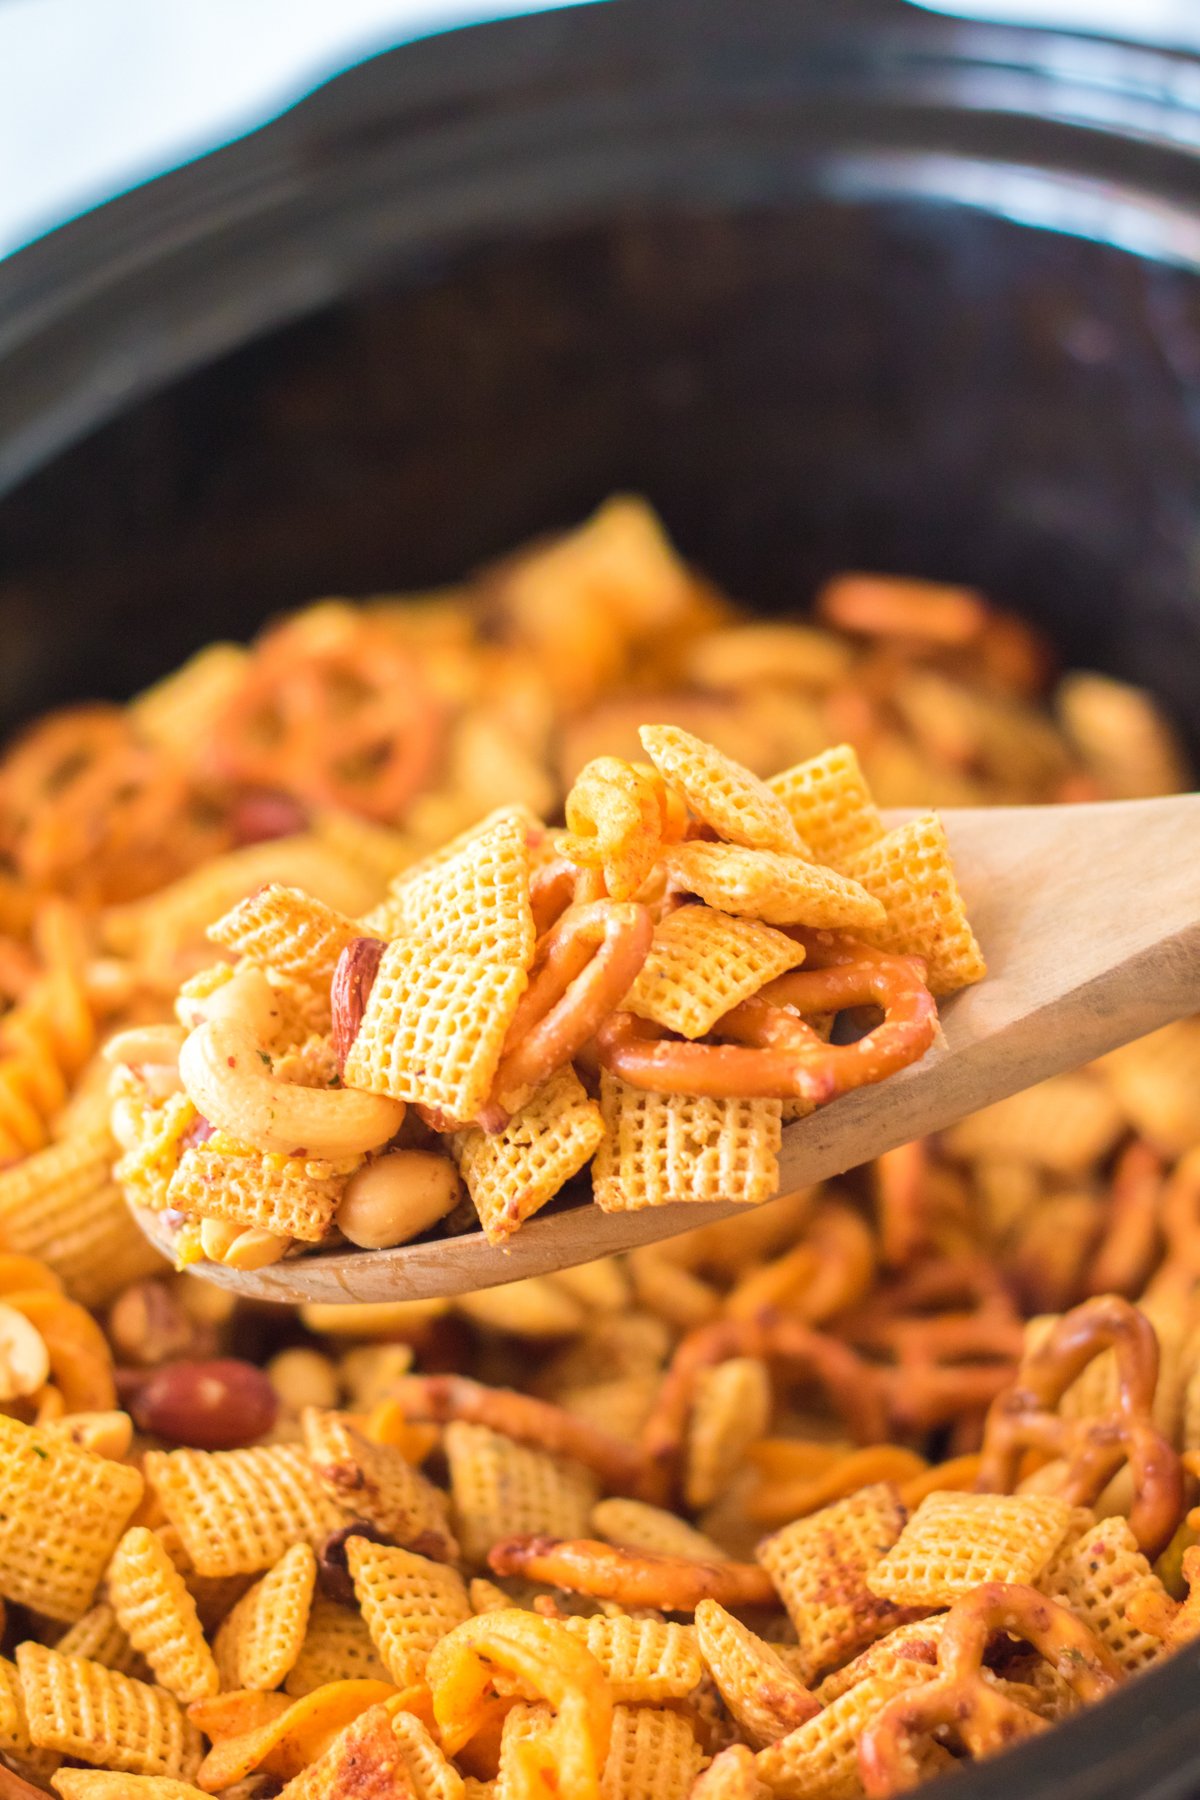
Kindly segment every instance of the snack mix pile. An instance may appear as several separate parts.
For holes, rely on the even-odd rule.
[[[785,1124],[922,1056],[937,1037],[936,1000],[985,975],[936,817],[922,807],[1140,796],[1187,787],[1185,759],[1147,696],[1101,675],[1055,673],[1032,630],[964,590],[859,574],[830,581],[805,624],[746,617],[689,571],[641,502],[614,499],[576,533],[527,549],[448,594],[312,606],[245,649],[216,644],[130,706],[80,706],[35,722],[0,764],[0,1799],[253,1800],[842,1800],[891,1795],[1045,1730],[1200,1635],[1200,1026],[1188,1020],[835,1180],[619,1257],[445,1301],[289,1309],[254,1306],[185,1272],[205,1260],[249,1272],[294,1255],[484,1233],[497,1254],[543,1205],[769,1200]],[[177,1270],[145,1241],[130,1202],[173,1233]],[[918,811],[888,830],[877,807]]]

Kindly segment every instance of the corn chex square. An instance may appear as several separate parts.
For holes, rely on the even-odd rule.
[[[463,1781],[424,1725],[413,1713],[399,1709],[391,1714],[391,1727],[402,1754],[406,1770],[416,1800],[465,1800]]]
[[[861,1681],[874,1676],[902,1679],[910,1684],[938,1675],[938,1652],[946,1614],[917,1618],[899,1626],[823,1678],[814,1690],[822,1705],[828,1705]]]
[[[675,1513],[641,1501],[619,1497],[612,1497],[599,1501],[592,1511],[589,1534],[627,1550],[705,1562],[728,1561],[728,1554],[715,1542]],[[653,1390],[657,1393],[659,1378],[652,1376]]]
[[[729,843],[799,856],[808,855],[807,847],[783,801],[760,778],[715,747],[674,725],[643,725],[638,733],[649,757],[664,779],[682,791],[692,811]]]
[[[767,785],[782,801],[815,859],[841,870],[848,859],[884,836],[884,827],[855,752],[851,746],[841,743],[770,778]]]
[[[294,1665],[304,1644],[317,1574],[316,1559],[311,1546],[298,1543],[286,1551],[277,1564],[240,1599],[218,1630],[212,1647],[223,1691],[246,1690],[269,1692],[279,1687]]]
[[[1126,1518],[1112,1516],[1090,1524],[1081,1534],[1070,1532],[1038,1581],[1042,1591],[1069,1608],[1105,1643],[1127,1674],[1133,1674],[1159,1660],[1164,1653],[1163,1642],[1128,1621],[1129,1600],[1142,1594],[1165,1600],[1165,1588],[1140,1549]]]
[[[858,1749],[861,1735],[887,1701],[913,1683],[901,1676],[888,1677],[875,1675],[862,1680],[797,1729],[756,1754],[756,1771],[774,1800],[861,1800],[863,1791],[859,1776]]]
[[[1127,1129],[1125,1118],[1104,1085],[1085,1071],[1056,1075],[967,1116],[948,1129],[943,1141],[951,1156],[971,1160],[988,1157],[1013,1159],[1070,1179],[1081,1177],[1108,1154]]]
[[[178,1781],[170,1777],[133,1775],[114,1771],[68,1767],[57,1770],[51,1781],[62,1800],[203,1800],[203,1792],[190,1782]],[[227,1790],[227,1800],[239,1800],[236,1790]]]
[[[337,1733],[319,1756],[305,1766],[280,1791],[282,1800],[339,1800],[354,1795],[382,1800],[415,1800],[416,1789],[407,1781],[403,1756],[392,1729],[391,1721],[384,1705],[376,1705],[365,1710]]]
[[[572,1617],[564,1621],[565,1628],[581,1640],[603,1669],[616,1703],[651,1703],[687,1697],[699,1684],[703,1676],[703,1666],[692,1627],[650,1619],[595,1614],[588,1617]]]
[[[284,1692],[293,1697],[301,1697],[328,1683],[345,1680],[388,1680],[388,1673],[376,1650],[365,1621],[358,1612],[318,1593],[313,1599],[303,1646],[284,1683]]]
[[[373,1523],[390,1540],[445,1560],[452,1560],[457,1550],[447,1524],[448,1505],[445,1494],[405,1458],[396,1446],[376,1443],[357,1429],[344,1413],[308,1407],[301,1416],[305,1442],[313,1472],[332,1500],[353,1517]]]
[[[871,1575],[900,1536],[906,1513],[893,1486],[878,1482],[792,1523],[762,1541],[755,1553],[779,1592],[799,1638],[802,1677],[808,1684],[905,1620],[890,1598],[877,1593]]]
[[[890,953],[919,956],[926,963],[928,987],[939,997],[981,980],[987,971],[984,956],[969,923],[942,824],[935,814],[928,814],[895,829],[848,859],[845,873],[884,906],[885,918],[876,924],[866,920],[859,928],[867,941]]]
[[[57,1752],[37,1748],[31,1738],[18,1669],[16,1664],[0,1656],[0,1755],[21,1777],[42,1786],[60,1766],[61,1758]]]
[[[387,946],[344,1070],[348,1085],[429,1107],[453,1121],[468,1122],[478,1114],[490,1091],[507,1032],[528,980],[524,966],[487,962],[418,938],[402,938]]]
[[[201,1738],[171,1694],[77,1657],[65,1657],[31,1640],[18,1645],[16,1656],[31,1738],[36,1746],[88,1763],[136,1774],[191,1779],[201,1761]]]
[[[149,1668],[122,1628],[112,1605],[106,1602],[97,1602],[56,1641],[55,1647],[61,1655],[80,1656],[121,1673],[145,1680],[152,1679]],[[111,1582],[111,1564],[107,1581]]]
[[[63,1281],[72,1297],[88,1307],[102,1306],[126,1286],[161,1269],[161,1259],[132,1219],[123,1191],[110,1176],[115,1152],[106,1123],[102,1128],[76,1132],[0,1172],[0,1238],[8,1252],[33,1256],[47,1263]]]
[[[231,1576],[257,1573],[273,1567],[295,1542],[316,1545],[346,1522],[347,1514],[327,1495],[302,1449],[292,1443],[213,1452],[190,1449],[147,1452],[144,1463],[146,1479],[176,1530],[194,1569],[202,1576]]]
[[[380,1658],[396,1686],[403,1688],[421,1680],[431,1649],[451,1628],[473,1616],[465,1585],[456,1570],[412,1552],[351,1535],[346,1544],[347,1560],[360,1610]]]
[[[689,1719],[683,1713],[650,1706],[617,1704],[614,1708],[608,1753],[600,1786],[601,1800],[686,1800],[705,1759]]]
[[[135,1468],[92,1454],[63,1438],[0,1416],[0,1595],[58,1620],[73,1622],[90,1609],[101,1577],[128,1520],[143,1495],[143,1478]]]
[[[734,844],[691,841],[665,850],[663,860],[669,877],[677,889],[695,894],[715,909],[774,925],[802,924],[813,928],[844,929],[861,933],[886,927],[885,905],[855,878],[797,855],[742,847]]]
[[[1012,1496],[936,1491],[923,1500],[888,1553],[867,1573],[867,1585],[877,1597],[900,1605],[934,1607],[948,1604],[984,1582],[1036,1583],[1067,1532],[1072,1508],[1058,1496],[1034,1494]]]
[[[759,1637],[714,1600],[705,1599],[696,1607],[695,1632],[699,1650],[725,1705],[742,1735],[756,1749],[775,1741],[808,1720],[816,1709],[815,1698],[790,1670],[774,1646]]]
[[[455,1420],[444,1429],[444,1449],[449,1464],[454,1518],[465,1561],[482,1567],[492,1546],[508,1536],[541,1535],[564,1538],[585,1537],[592,1508],[600,1494],[593,1474],[578,1464],[516,1442],[484,1426]]]
[[[179,1210],[236,1223],[312,1243],[320,1242],[327,1234],[347,1176],[333,1164],[231,1145],[217,1136],[185,1149],[168,1187],[168,1203]]]
[[[529,1218],[560,1191],[593,1155],[604,1135],[604,1119],[597,1104],[590,1099],[571,1066],[564,1067],[544,1083],[500,1133],[486,1133],[476,1127],[454,1135],[452,1150],[489,1243],[500,1247]]]
[[[778,1100],[665,1095],[631,1087],[605,1071],[601,1078],[600,1103],[607,1131],[593,1162],[594,1197],[598,1205],[606,1212],[631,1211],[678,1201],[756,1203],[774,1196],[778,1186],[778,1156],[782,1134],[782,1104]]]
[[[420,872],[408,871],[394,887],[389,898],[394,935],[418,936],[428,945],[447,949],[472,960],[527,968],[533,957],[536,936],[530,897],[530,854],[527,840],[528,822],[520,809],[506,809],[451,855]]]
[[[215,1695],[219,1687],[218,1671],[201,1626],[194,1600],[161,1539],[147,1527],[134,1527],[125,1533],[108,1568],[107,1589],[117,1620],[134,1648],[145,1657],[157,1681],[185,1704]],[[80,1650],[66,1651],[60,1642],[59,1653],[83,1654]],[[111,1666],[108,1658],[96,1658]]]
[[[363,933],[359,924],[297,888],[273,881],[241,901],[208,928],[207,937],[260,965],[301,981],[328,981],[343,950]]]
[[[655,929],[650,951],[635,983],[622,1002],[623,1008],[692,1040],[705,1036],[726,1012],[805,959],[804,948],[782,933],[755,920],[735,917],[699,904],[687,904],[668,914]]]

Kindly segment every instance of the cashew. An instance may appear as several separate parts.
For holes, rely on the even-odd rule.
[[[189,1034],[180,1055],[180,1072],[187,1094],[203,1117],[221,1131],[260,1150],[340,1162],[385,1144],[397,1132],[406,1112],[402,1102],[352,1089],[315,1089],[288,1084],[274,1077],[262,1037],[239,1020],[211,1017]]]
[[[142,1065],[175,1066],[186,1034],[182,1026],[170,1024],[153,1024],[133,1027],[119,1031],[103,1045],[101,1053],[105,1062],[111,1065],[121,1064],[133,1067]]]
[[[7,1304],[0,1303],[0,1402],[8,1402],[31,1395],[47,1383],[50,1372],[50,1361],[46,1344],[36,1328],[23,1314]]]

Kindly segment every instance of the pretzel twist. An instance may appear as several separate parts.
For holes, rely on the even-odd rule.
[[[1014,1383],[997,1395],[988,1413],[977,1490],[987,1492],[1014,1492],[1024,1451],[1033,1449],[1065,1464],[1057,1491],[1073,1505],[1092,1505],[1123,1462],[1129,1463],[1136,1496],[1128,1521],[1144,1553],[1152,1559],[1164,1548],[1176,1529],[1184,1507],[1183,1471],[1178,1452],[1154,1424],[1152,1412],[1159,1362],[1157,1337],[1148,1319],[1125,1299],[1112,1295],[1091,1299],[1064,1315],[1042,1344],[1023,1360]],[[1116,1358],[1118,1396],[1116,1413],[1076,1420],[1063,1419],[1055,1410],[1067,1389],[1096,1356],[1111,1348]]]
[[[260,641],[213,734],[217,773],[230,780],[296,795],[310,804],[358,812],[386,824],[397,824],[431,773],[441,740],[441,712],[410,651],[388,629],[336,608],[283,624]]]
[[[985,1411],[1002,1389],[1011,1383],[1024,1346],[1024,1327],[1007,1293],[995,1283],[994,1271],[977,1271],[974,1259],[946,1257],[919,1265],[873,1296],[869,1304],[839,1320],[838,1332],[860,1352],[888,1359],[879,1374],[895,1429],[923,1435],[952,1423],[961,1438],[969,1426],[972,1441],[962,1445],[972,1449]]]
[[[198,811],[187,777],[172,757],[139,737],[119,707],[96,704],[66,709],[43,718],[18,740],[0,768],[0,840],[24,877],[36,888],[68,887],[74,899],[100,903],[134,899],[167,882],[199,860],[225,847],[227,839],[221,822]]]
[[[494,1082],[484,1123],[493,1124],[492,1114],[507,1116],[521,1108],[531,1092],[572,1059],[590,1041],[635,980],[648,953],[654,926],[649,909],[632,902],[599,901],[569,905],[538,945],[529,985],[514,1014]]]
[[[849,1347],[790,1318],[765,1313],[755,1318],[727,1318],[699,1328],[682,1339],[662,1380],[656,1403],[643,1429],[641,1444],[648,1464],[666,1473],[675,1467],[682,1451],[697,1378],[702,1371],[734,1356],[753,1356],[794,1366],[822,1385],[859,1444],[879,1443],[886,1437],[886,1414],[877,1374]]]
[[[919,1753],[922,1740],[944,1731],[952,1732],[974,1758],[988,1756],[1047,1728],[1047,1722],[983,1678],[983,1659],[991,1637],[1004,1632],[1032,1645],[1085,1704],[1103,1696],[1119,1683],[1123,1674],[1108,1648],[1074,1614],[1029,1586],[996,1582],[982,1585],[956,1602],[947,1614],[938,1645],[938,1676],[926,1685],[901,1692],[888,1701],[863,1732],[859,1745],[859,1773],[869,1800],[883,1800],[917,1785],[924,1775]]]
[[[796,1099],[818,1106],[860,1086],[876,1083],[922,1057],[934,1038],[937,1022],[936,1002],[925,985],[923,965],[915,958],[887,956],[867,945],[831,932],[793,929],[788,933],[807,948],[806,967],[778,978],[718,1019],[711,1035],[734,1042],[709,1044],[672,1039],[661,1026],[624,1012],[614,1013],[597,1034],[601,1063],[633,1087],[700,1096]],[[860,1006],[882,1009],[884,1021],[852,1045],[829,1045],[800,1015],[822,1015]]]

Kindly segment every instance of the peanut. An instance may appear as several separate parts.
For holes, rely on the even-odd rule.
[[[267,1372],[285,1411],[298,1415],[307,1405],[329,1410],[337,1406],[341,1387],[337,1371],[331,1361],[317,1351],[303,1347],[295,1347],[281,1352],[267,1365]]]
[[[138,1429],[177,1443],[210,1450],[248,1446],[273,1428],[278,1410],[277,1396],[265,1372],[248,1363],[229,1358],[210,1361],[184,1361],[168,1364],[147,1376],[130,1399],[129,1409]]]
[[[456,1206],[463,1188],[455,1166],[444,1156],[424,1150],[396,1150],[368,1162],[350,1177],[335,1215],[337,1227],[352,1244],[365,1249],[380,1249],[404,1243],[432,1226]]]

